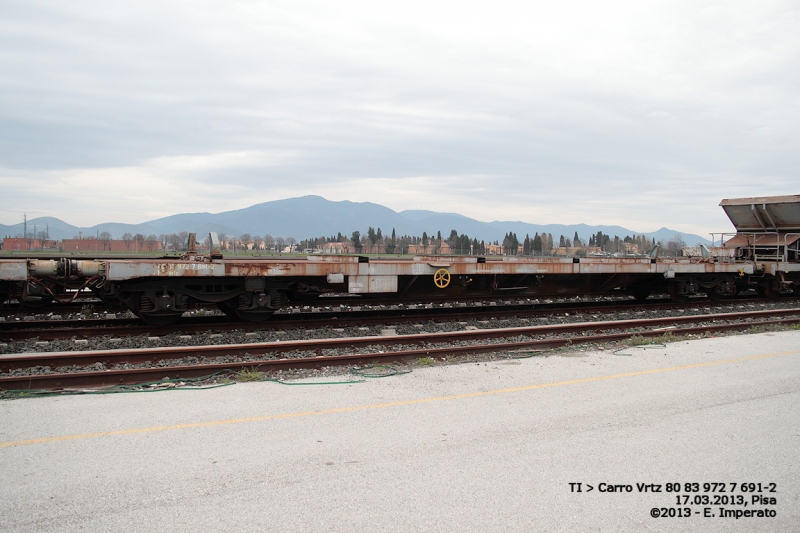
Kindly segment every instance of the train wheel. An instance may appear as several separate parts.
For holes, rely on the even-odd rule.
[[[120,299],[138,316],[149,325],[158,326],[170,326],[177,322],[188,308],[188,299],[185,294],[173,292],[169,293],[165,290],[157,292],[134,291],[121,294]]]
[[[767,298],[774,299],[778,298],[780,296],[780,292],[774,289],[770,283],[766,283],[759,288],[763,289],[758,291],[758,292]]]
[[[236,312],[235,306],[237,299],[224,301],[216,303],[217,307],[227,316],[235,320],[240,318],[239,317]]]
[[[649,296],[651,292],[651,289],[646,287],[638,287],[631,290],[631,294],[636,300],[640,302],[644,302]]]
[[[709,299],[713,301],[719,301],[723,300],[725,296],[724,295],[719,293],[712,289],[711,289],[707,291],[706,290],[706,294]]]
[[[248,322],[262,322],[268,320],[274,313],[285,301],[285,295],[281,293],[277,293],[266,295],[265,294],[252,296],[248,295],[242,295],[217,303],[218,308],[231,318]],[[253,305],[260,302],[262,305]],[[258,299],[260,296],[260,301],[252,298]]]
[[[669,283],[669,294],[672,301],[676,303],[685,303],[688,299],[688,295],[684,293],[679,292],[679,288],[677,283]]]

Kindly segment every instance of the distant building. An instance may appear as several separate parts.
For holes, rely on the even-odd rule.
[[[451,255],[452,252],[448,243],[443,242],[438,246],[432,242],[426,247],[422,246],[421,244],[408,246],[408,253],[414,255],[429,255],[435,253],[439,255]]]
[[[552,255],[557,256],[575,256],[580,254],[578,253],[597,254],[602,254],[602,247],[571,247],[555,247],[552,251]]]
[[[64,239],[61,243],[60,250],[67,253],[78,252],[92,252],[96,253],[109,252],[138,253],[143,252],[160,251],[164,249],[160,240],[144,241],[129,240],[131,241],[117,240],[81,239]]]
[[[327,254],[347,254],[354,253],[354,248],[352,242],[327,242],[321,245],[322,253]]]
[[[52,250],[58,249],[58,241],[54,240],[46,240],[27,238],[4,238],[0,247],[0,249],[7,251],[19,251]]]
[[[127,242],[122,240],[76,239],[66,239],[62,241],[18,238],[3,238],[0,248],[5,251],[55,251],[67,253],[82,252],[98,253],[107,252],[123,252],[135,253],[157,251],[163,250],[162,242],[158,240],[144,241],[131,240]]]

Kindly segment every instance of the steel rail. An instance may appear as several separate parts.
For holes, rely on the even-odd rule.
[[[667,331],[679,335],[702,332],[746,329],[753,326],[783,325],[800,323],[800,309],[740,313],[585,323],[426,334],[406,336],[369,337],[192,347],[113,350],[98,352],[67,352],[43,354],[26,354],[0,357],[3,372],[34,366],[66,366],[100,362],[106,365],[111,364],[161,361],[186,357],[255,356],[296,351],[315,351],[318,356],[309,357],[210,363],[182,366],[18,375],[4,375],[0,377],[0,389],[44,389],[68,386],[100,386],[160,379],[166,376],[183,378],[203,376],[224,370],[234,371],[246,368],[266,369],[272,371],[294,368],[314,368],[347,364],[359,364],[424,357],[476,353],[532,347],[545,348],[581,343],[618,340],[637,335],[645,336],[662,335]],[[430,344],[510,338],[524,336],[570,334],[609,330],[628,330],[601,335],[597,334],[473,345],[424,346]],[[361,348],[371,346],[413,345],[421,346],[416,349],[329,356],[321,355],[323,348]],[[640,329],[678,324],[710,321],[714,324],[670,329]],[[744,322],[719,323],[724,320],[750,319]],[[793,316],[793,318],[767,319],[774,316]],[[765,320],[753,321],[754,317]]]

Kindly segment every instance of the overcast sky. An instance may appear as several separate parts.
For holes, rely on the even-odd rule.
[[[329,199],[376,202],[396,210],[421,209],[455,212],[484,221],[517,220],[533,223],[618,224],[643,233],[663,227],[702,234],[731,229],[718,203],[722,198],[800,193],[800,2],[739,1],[423,2],[204,2],[0,1],[0,224],[48,214],[87,227],[102,222],[140,222],[180,212],[219,212],[283,198],[317,194]]]

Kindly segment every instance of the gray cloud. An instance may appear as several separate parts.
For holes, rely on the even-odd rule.
[[[135,222],[180,211],[221,211],[281,197],[320,193],[334,200],[375,201],[395,209],[420,208],[455,211],[483,220],[514,218],[537,223],[608,223],[650,230],[664,225],[698,233],[729,227],[716,203],[725,196],[797,193],[800,66],[800,11],[794,2],[646,3],[641,2],[532,4],[404,3],[402,7],[362,2],[179,3],[29,2],[5,4],[0,29],[0,90],[5,104],[0,110],[0,223],[16,223],[23,212],[58,216],[78,225],[108,221]]]

